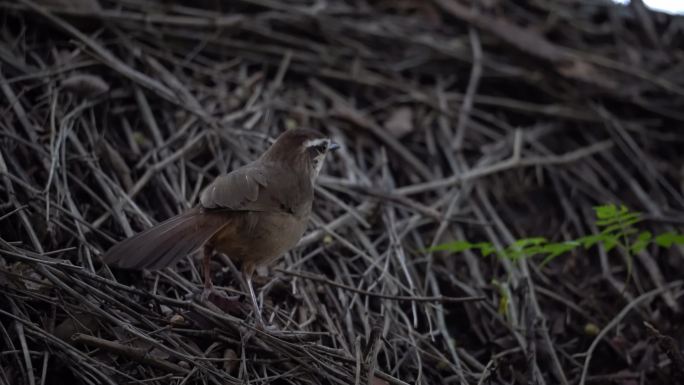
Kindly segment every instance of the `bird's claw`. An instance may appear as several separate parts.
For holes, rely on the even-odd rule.
[[[205,287],[200,294],[198,300],[202,303],[211,303],[223,311],[230,314],[241,313],[243,309],[243,306],[240,301],[241,295],[229,296],[220,290],[216,290],[213,286],[209,287]]]

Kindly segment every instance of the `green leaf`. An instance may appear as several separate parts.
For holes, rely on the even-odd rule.
[[[479,247],[481,254],[486,257],[497,251],[494,245],[490,243],[484,242],[482,242],[475,245]]]
[[[630,212],[629,208],[622,204],[617,207],[617,212],[620,216]]]
[[[622,222],[623,223],[636,223],[641,221],[641,213],[632,211],[624,205],[607,204],[594,207],[595,214],[597,219],[595,223],[600,227]]]
[[[526,238],[520,239],[515,241],[511,246],[513,248],[523,249],[525,247],[529,245],[539,245],[547,242],[546,238],[542,237],[534,237],[532,238]]]
[[[517,260],[523,257],[533,256],[532,255],[537,254],[542,250],[544,245],[548,241],[542,237],[535,237],[533,238],[526,238],[518,240],[504,250],[502,254],[508,259],[513,260]]]
[[[586,249],[588,249],[597,244],[604,241],[606,237],[604,234],[597,234],[595,235],[591,235],[579,238],[579,239],[575,240],[583,245],[582,246]]]
[[[524,248],[521,252],[522,253],[528,256],[533,256],[537,254],[543,253],[547,245],[545,244],[541,244],[543,245],[536,245]]]
[[[603,219],[614,218],[617,214],[617,206],[614,204],[605,204],[607,205],[602,205],[593,207],[595,214],[598,219]]]
[[[541,263],[539,267],[542,267],[550,262],[558,256],[567,252],[568,252],[581,245],[581,243],[574,241],[568,241],[566,242],[550,244],[546,245],[544,252],[548,254]]]
[[[602,227],[613,225],[621,225],[625,227],[638,223],[642,221],[641,214],[639,213],[629,213],[622,216],[617,217],[609,219],[598,220],[595,222],[597,226]]]
[[[439,251],[448,251],[456,253],[465,251],[466,250],[472,249],[475,245],[467,241],[460,240],[457,241],[441,244],[427,249],[426,251],[430,252]]]
[[[635,228],[630,225],[626,225],[622,223],[618,224],[615,224],[602,229],[601,233],[606,234],[618,235],[623,236],[627,234],[633,233],[637,231],[636,228]]]
[[[505,317],[507,317],[508,313],[508,310],[509,298],[506,291],[502,288],[500,291],[501,296],[499,300],[498,309],[497,309],[499,314]]]
[[[643,231],[645,232],[640,233],[637,238],[635,242],[631,245],[630,250],[633,255],[642,251],[643,251],[650,242],[652,238],[652,233],[648,231]]]
[[[610,251],[618,245],[619,245],[619,241],[618,236],[608,235],[607,236],[605,240],[604,238],[603,245],[604,247],[606,252]]]
[[[668,248],[675,244],[679,245],[684,244],[684,235],[673,232],[668,232],[657,236],[655,239],[655,243],[661,247]]]
[[[503,258],[514,261],[522,257],[522,254],[520,250],[516,250],[508,248],[497,252],[497,253],[500,258]]]

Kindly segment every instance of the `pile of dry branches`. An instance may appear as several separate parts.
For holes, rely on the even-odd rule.
[[[674,230],[683,222],[682,157],[684,109],[684,20],[650,12],[637,0],[628,8],[605,1],[557,0],[498,1],[418,0],[259,0],[176,2],[125,0],[0,0],[0,384],[122,383],[431,384],[496,384],[675,383],[684,378],[682,317],[684,252],[648,248],[632,261],[619,253],[596,250],[566,255],[541,268],[537,259],[510,260],[476,255],[425,252],[430,246],[458,239],[490,242],[502,248],[520,237],[543,236],[558,242],[595,232],[592,205],[618,201],[644,213],[652,231]],[[249,312],[197,301],[201,280],[195,255],[160,273],[111,271],[98,257],[115,242],[196,204],[200,189],[215,176],[251,161],[284,129],[302,126],[322,130],[343,145],[320,176],[311,227],[297,248],[255,278],[270,328],[256,329]],[[214,260],[214,282],[229,295],[243,293],[235,266],[225,257]]]

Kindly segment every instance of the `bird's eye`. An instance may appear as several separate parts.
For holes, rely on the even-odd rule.
[[[327,145],[323,144],[320,145],[310,146],[307,150],[312,157],[316,157],[325,152],[327,148]]]

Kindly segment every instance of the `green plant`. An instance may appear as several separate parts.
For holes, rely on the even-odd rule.
[[[463,240],[440,244],[428,249],[428,251],[446,251],[458,253],[468,250],[478,251],[483,257],[495,254],[500,257],[512,260],[537,256],[542,257],[541,266],[546,265],[557,257],[580,247],[587,249],[596,246],[602,246],[607,252],[617,247],[623,249],[627,257],[628,277],[632,274],[632,261],[631,256],[643,250],[650,244],[655,244],[664,248],[684,244],[684,234],[672,232],[667,232],[654,237],[650,231],[639,231],[636,225],[642,221],[641,213],[631,210],[623,205],[608,204],[593,207],[596,217],[595,224],[599,231],[598,233],[563,242],[548,242],[547,238],[539,237],[524,238],[517,240],[510,245],[503,249],[498,249],[492,244],[488,242],[479,242],[475,243]]]

